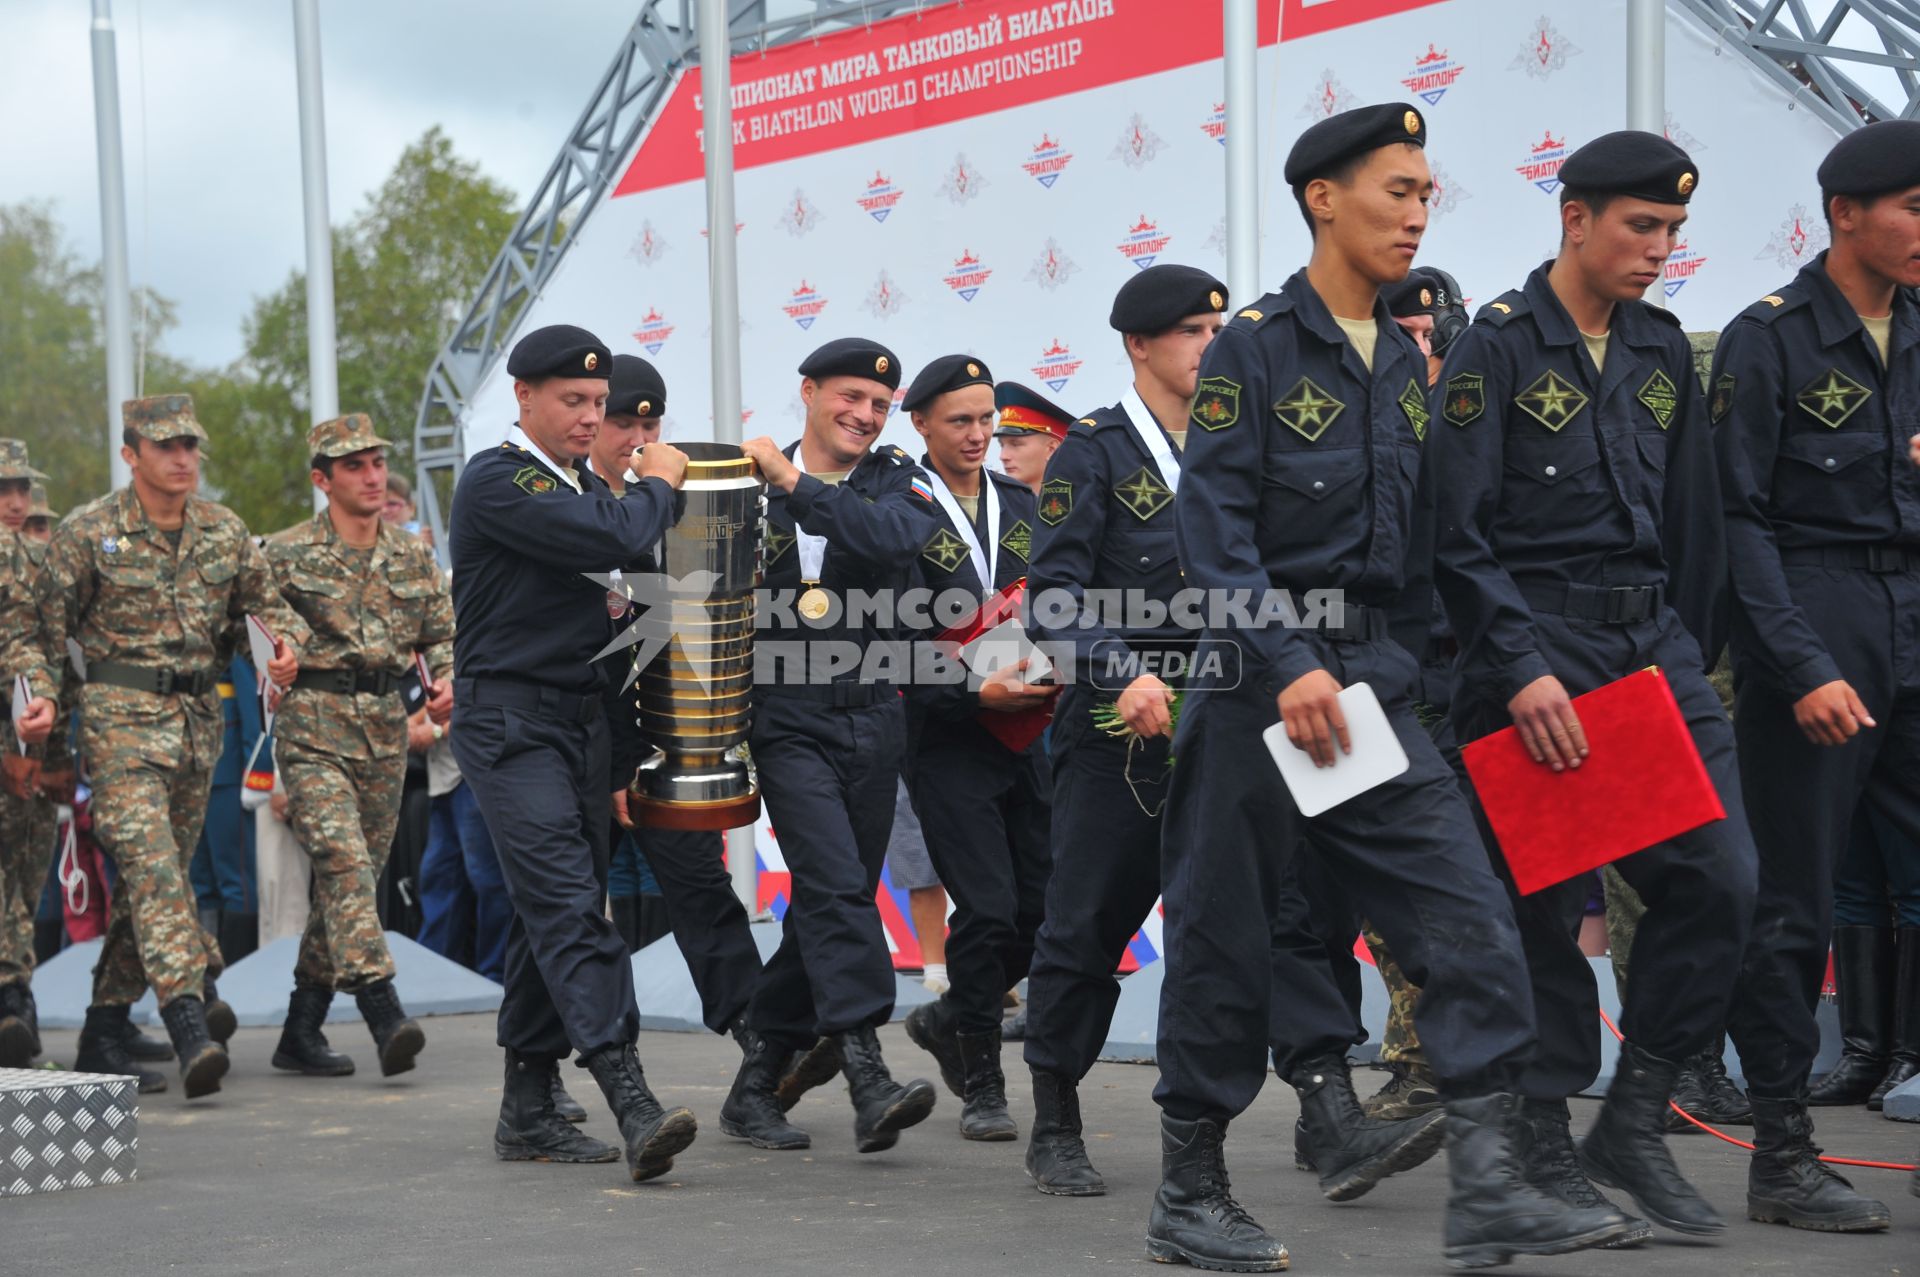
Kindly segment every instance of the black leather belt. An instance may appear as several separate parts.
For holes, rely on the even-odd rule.
[[[1664,608],[1664,586],[1658,584],[1634,586],[1604,587],[1576,584],[1519,583],[1520,593],[1534,610],[1614,624],[1628,624],[1656,619]]]
[[[1341,617],[1337,624],[1331,620],[1332,608],[1325,613],[1301,618],[1302,625],[1332,638],[1362,641],[1376,641],[1390,636],[1389,612],[1380,606],[1347,601],[1339,609]]]
[[[400,691],[406,674],[385,670],[368,671],[344,669],[301,669],[291,686],[296,689],[315,690],[339,694],[365,693],[382,696]]]
[[[769,683],[755,686],[755,696],[798,699],[840,708],[861,708],[883,703],[898,698],[898,689],[889,684],[870,684],[847,681],[837,681],[823,684],[807,684]]]
[[[490,705],[585,724],[597,719],[604,709],[599,694],[582,695],[540,685],[493,678],[461,678],[455,680],[455,698],[458,703],[466,705]]]
[[[1920,568],[1920,554],[1897,546],[1882,544],[1856,544],[1839,546],[1781,548],[1780,555],[1783,564],[1806,565],[1861,570],[1882,574],[1902,573]]]
[[[208,670],[183,671],[162,669],[110,661],[94,661],[89,663],[86,678],[88,683],[116,686],[158,695],[176,695],[199,696],[213,691],[219,680],[218,673]]]

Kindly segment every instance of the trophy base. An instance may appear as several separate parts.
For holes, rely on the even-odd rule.
[[[743,796],[715,801],[695,802],[659,800],[635,791],[629,791],[633,817],[637,824],[650,828],[683,831],[721,831],[751,825],[757,821],[761,808],[759,793],[755,790]]]

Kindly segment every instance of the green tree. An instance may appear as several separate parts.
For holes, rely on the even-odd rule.
[[[333,231],[339,396],[342,412],[368,412],[380,434],[394,442],[394,468],[411,470],[413,426],[427,371],[517,219],[517,202],[512,192],[454,153],[451,142],[436,126],[405,150],[390,175],[349,223]],[[238,366],[235,442],[222,441],[211,472],[255,530],[274,530],[305,516],[310,507],[304,439],[309,418],[307,389],[306,278],[296,271],[278,291],[258,301],[244,325],[245,352]]]

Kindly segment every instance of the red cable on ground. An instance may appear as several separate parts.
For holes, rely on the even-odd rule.
[[[1822,1155],[1819,1160],[1828,1164],[1867,1168],[1910,1172],[1920,1168],[1915,1165]],[[1676,1104],[1669,1100],[1669,1107],[1692,1125],[1725,1142],[1752,1152],[1754,1145],[1728,1135],[1688,1114]],[[1624,1041],[1623,1035],[1605,1011],[1601,1009],[1599,1013],[1602,1020],[1618,1041]]]

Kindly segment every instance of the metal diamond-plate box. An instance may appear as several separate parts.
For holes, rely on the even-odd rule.
[[[0,1069],[0,1197],[127,1182],[135,1179],[138,1117],[136,1081],[132,1077],[21,1069]]]

